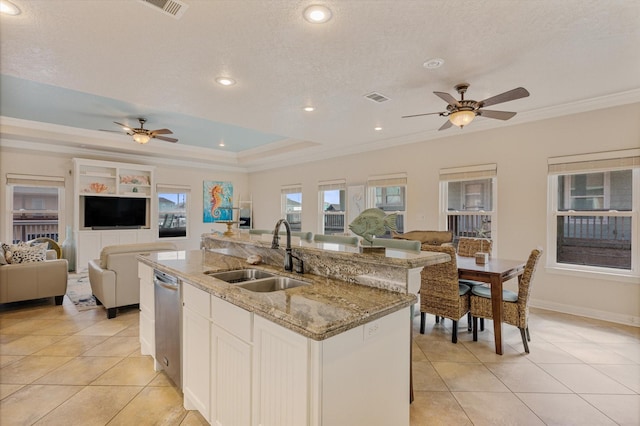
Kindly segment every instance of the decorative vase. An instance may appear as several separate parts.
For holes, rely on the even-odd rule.
[[[71,226],[66,227],[65,239],[61,245],[62,253],[62,257],[68,260],[68,272],[75,271],[75,259],[76,251],[74,234],[73,230]]]

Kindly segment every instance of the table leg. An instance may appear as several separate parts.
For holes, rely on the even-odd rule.
[[[495,344],[496,354],[503,355],[502,334],[502,300],[503,284],[500,276],[491,276],[491,290],[492,312],[494,327]]]

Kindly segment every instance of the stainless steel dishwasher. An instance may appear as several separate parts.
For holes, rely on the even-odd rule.
[[[181,389],[181,324],[182,310],[180,284],[177,278],[160,271],[154,269],[155,311],[155,326],[156,360],[177,387]]]

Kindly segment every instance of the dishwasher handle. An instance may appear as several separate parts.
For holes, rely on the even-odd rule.
[[[176,277],[171,276],[159,271],[154,271],[154,283],[165,288],[173,290],[177,290],[179,287],[178,281]]]
[[[171,291],[177,291],[180,289],[179,288],[178,284],[169,283],[157,280],[156,280],[155,284],[158,286]]]

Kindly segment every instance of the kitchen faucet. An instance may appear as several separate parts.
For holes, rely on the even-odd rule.
[[[284,260],[284,271],[293,271],[293,259],[298,260],[298,266],[296,272],[300,273],[304,273],[304,265],[302,259],[297,257],[292,254],[291,241],[291,230],[290,225],[286,219],[280,219],[276,224],[274,230],[271,249],[279,249],[279,231],[282,224],[286,225],[285,226],[286,234],[286,246]]]

